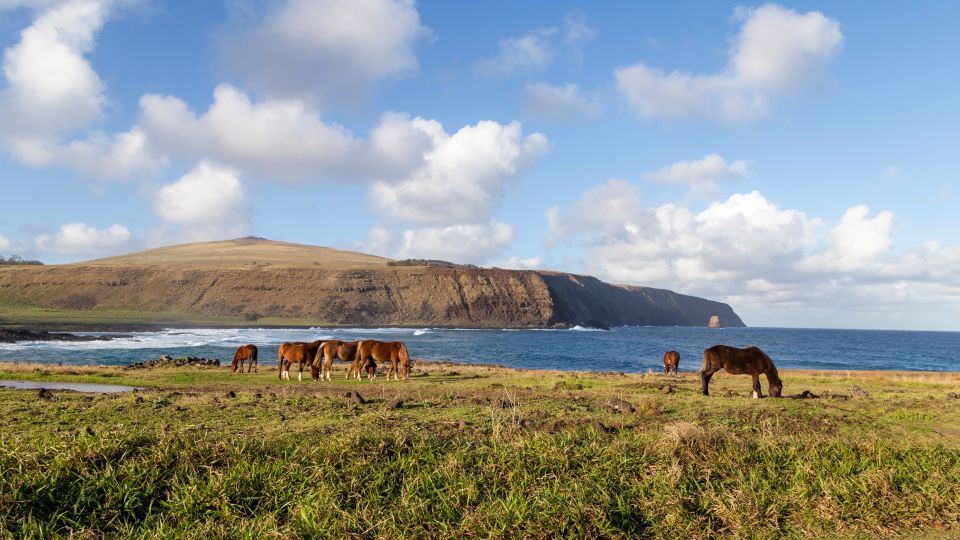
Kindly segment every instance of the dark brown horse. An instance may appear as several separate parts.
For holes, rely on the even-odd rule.
[[[247,372],[248,374],[252,368],[257,373],[258,355],[258,348],[252,344],[249,344],[238,347],[231,365],[231,372],[236,372],[239,366],[240,373],[243,373],[244,362],[249,361]]]
[[[753,378],[753,396],[757,398],[763,397],[759,380],[759,374],[765,374],[768,381],[769,393],[771,397],[781,397],[783,384],[771,359],[765,353],[755,346],[751,346],[741,349],[723,345],[716,345],[705,350],[703,358],[703,367],[700,373],[703,394],[708,395],[708,386],[710,379],[714,373],[722,369],[731,374],[750,374]]]
[[[299,369],[298,380],[302,382],[302,374],[305,366],[310,364],[312,379],[317,380],[319,376],[319,371],[313,364],[317,351],[323,344],[324,340],[318,340],[310,343],[302,342],[284,342],[278,349],[278,360],[279,378],[282,379],[290,380],[289,371],[291,365],[295,363],[299,364]]]
[[[359,342],[356,354],[348,372],[348,378],[351,373],[356,373],[356,378],[359,379],[363,370],[368,370],[368,378],[375,377],[375,370],[372,376],[367,364],[371,359],[375,362],[389,362],[390,366],[387,373],[388,381],[392,373],[396,381],[402,376],[403,380],[407,379],[410,369],[410,360],[408,352],[403,342],[383,342],[375,340],[364,340]]]
[[[348,361],[352,362],[356,355],[357,346],[359,342],[355,341],[351,342],[345,342],[338,340],[326,340],[318,350],[313,362],[313,368],[320,368],[320,379],[330,380],[333,361],[337,359],[344,362]],[[349,379],[349,370],[347,376]]]
[[[664,374],[669,374],[671,369],[675,375],[678,371],[678,369],[680,358],[680,354],[676,351],[668,351],[664,353],[663,361],[664,369]]]

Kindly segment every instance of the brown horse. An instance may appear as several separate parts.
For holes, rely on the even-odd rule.
[[[389,362],[390,366],[387,375],[388,381],[392,373],[396,381],[402,376],[403,380],[407,379],[410,369],[410,358],[404,342],[383,342],[375,340],[364,340],[359,342],[356,354],[348,372],[348,376],[356,371],[356,379],[360,378],[362,370],[368,370],[368,378],[372,379],[376,375],[374,370],[372,376],[368,365],[368,361],[379,362]]]
[[[320,367],[320,379],[330,380],[333,362],[336,358],[341,361],[353,361],[356,355],[357,346],[359,342],[355,341],[351,342],[345,342],[338,340],[329,340],[324,342],[317,352],[313,362],[313,368]],[[347,376],[349,379],[349,370]]]
[[[781,397],[783,384],[771,359],[765,353],[755,346],[751,346],[741,349],[723,345],[716,345],[704,350],[703,367],[700,373],[703,394],[708,395],[708,386],[710,379],[714,373],[722,369],[731,374],[750,374],[753,378],[753,397],[758,398],[763,397],[759,380],[759,374],[765,374],[768,381],[769,393],[771,397]]]
[[[248,344],[240,347],[237,350],[231,365],[231,372],[236,372],[239,366],[240,373],[243,373],[244,362],[249,360],[247,371],[248,374],[252,368],[257,373],[258,355],[258,348],[252,344]]]
[[[278,349],[278,360],[279,378],[282,379],[290,380],[289,370],[292,364],[296,363],[299,364],[299,369],[298,380],[302,382],[302,374],[305,366],[310,364],[312,379],[317,380],[320,373],[313,364],[317,351],[323,344],[324,340],[318,340],[310,343],[302,342],[284,342]]]
[[[663,361],[664,369],[664,374],[669,374],[671,369],[675,375],[678,371],[678,369],[680,358],[680,354],[676,351],[668,351],[664,353]]]

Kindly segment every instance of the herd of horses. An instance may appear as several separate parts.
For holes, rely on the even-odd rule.
[[[370,381],[376,378],[378,362],[389,363],[387,374],[388,381],[392,375],[395,380],[407,380],[411,368],[410,357],[405,344],[399,341],[385,342],[374,340],[363,340],[348,342],[333,339],[308,342],[285,342],[278,347],[278,361],[279,379],[290,380],[290,368],[295,364],[299,367],[298,380],[302,380],[302,375],[306,366],[311,367],[311,375],[314,380],[331,380],[333,360],[351,362],[345,378],[353,377],[359,380],[365,371]],[[255,373],[258,368],[258,349],[256,345],[248,344],[238,348],[231,365],[231,372],[242,371],[246,362],[248,374],[252,369]]]
[[[402,341],[386,342],[374,340],[344,341],[332,339],[309,342],[285,342],[278,347],[278,367],[280,380],[290,380],[290,368],[296,363],[299,368],[298,380],[302,380],[303,368],[310,366],[312,379],[317,380],[331,380],[333,361],[351,362],[345,378],[362,379],[362,373],[367,373],[368,380],[375,380],[377,373],[377,362],[389,363],[386,379],[407,380],[411,366],[408,350]],[[713,374],[722,369],[731,374],[747,374],[753,377],[753,397],[763,397],[759,376],[765,375],[768,382],[768,392],[771,397],[780,397],[783,385],[776,368],[770,357],[757,347],[751,346],[742,349],[724,345],[716,345],[704,350],[702,367],[700,374],[702,395],[709,395],[708,387]],[[231,372],[242,371],[247,362],[247,372],[257,371],[258,347],[249,343],[237,349],[231,367]],[[680,358],[678,351],[666,351],[663,356],[664,374],[678,373]]]

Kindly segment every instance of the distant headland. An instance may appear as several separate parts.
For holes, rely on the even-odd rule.
[[[745,326],[728,304],[654,288],[610,284],[590,276],[551,271],[484,268],[432,260],[393,260],[364,253],[252,238],[177,245],[115,257],[63,265],[0,266],[0,324],[24,324],[102,326],[125,324],[241,326],[256,325],[381,326],[491,328],[564,328],[578,325],[602,328],[621,325],[706,326],[716,316],[727,327]]]

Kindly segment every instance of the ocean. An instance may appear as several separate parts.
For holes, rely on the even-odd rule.
[[[25,342],[0,345],[0,360],[70,365],[120,365],[156,358],[161,355],[217,358],[228,364],[237,346],[252,342],[260,347],[260,365],[276,363],[276,346],[285,341],[310,341],[322,338],[400,340],[406,343],[413,358],[503,365],[509,367],[589,371],[641,372],[662,370],[662,357],[665,350],[677,350],[681,354],[680,371],[699,371],[704,348],[717,344],[737,346],[757,345],[770,355],[778,367],[837,370],[907,370],[960,371],[960,332],[935,332],[765,328],[624,327],[605,330],[575,328],[567,330],[505,330],[380,328],[376,329],[169,329],[160,331],[128,333],[111,341],[75,342]]]

